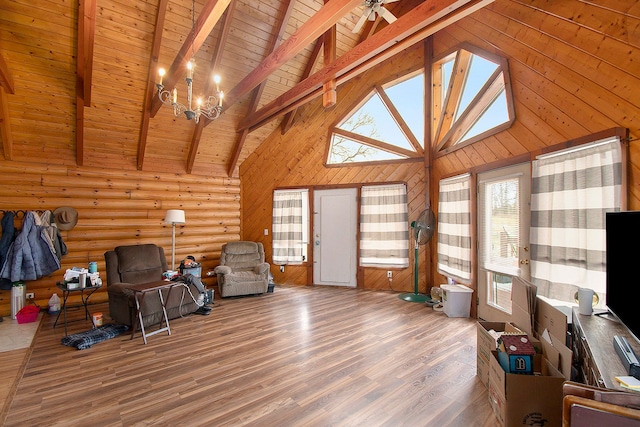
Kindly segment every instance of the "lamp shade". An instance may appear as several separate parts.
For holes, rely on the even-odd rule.
[[[185,222],[185,214],[184,210],[167,210],[166,214],[165,219],[164,218],[165,223],[174,224],[184,224]]]

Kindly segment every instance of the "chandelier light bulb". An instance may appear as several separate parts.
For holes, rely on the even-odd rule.
[[[165,69],[163,68],[159,68],[158,72],[160,79],[159,78],[159,83],[161,86],[163,82],[163,78],[165,74]]]
[[[187,62],[187,77],[188,79],[192,79],[193,77],[193,71],[195,67],[195,61],[192,59]]]

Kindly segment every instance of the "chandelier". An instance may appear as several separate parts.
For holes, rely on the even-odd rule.
[[[187,91],[187,98],[186,105],[178,102],[178,96],[176,87],[171,91],[165,89],[163,85],[163,78],[165,74],[165,70],[161,67],[158,71],[160,77],[159,81],[156,85],[158,90],[158,96],[163,105],[173,108],[174,112],[174,116],[178,117],[184,113],[188,120],[193,120],[198,124],[201,114],[211,120],[217,119],[220,115],[222,110],[223,92],[219,90],[220,76],[214,75],[213,80],[216,86],[216,90],[215,94],[208,96],[204,101],[199,96],[196,100],[195,110],[193,107],[193,74],[195,67],[195,54],[193,50],[195,39],[195,0],[192,1],[192,57],[187,63],[187,73],[186,77]]]

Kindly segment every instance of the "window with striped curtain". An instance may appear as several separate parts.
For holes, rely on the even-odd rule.
[[[275,190],[273,198],[272,241],[273,253],[272,257],[273,263],[277,265],[294,264],[299,264],[306,260],[306,246],[308,242],[308,190]]]
[[[616,137],[537,157],[532,166],[531,235],[531,270],[532,282],[538,286],[538,294],[558,300],[575,302],[574,295],[578,287],[592,288],[600,297],[600,301],[604,301],[606,278],[606,237],[605,224],[606,212],[619,211],[621,206],[622,154],[620,139]]]
[[[409,266],[409,243],[407,195],[405,184],[363,186],[361,192],[360,245],[360,265],[374,267],[394,267],[403,268]]]
[[[471,277],[471,210],[470,175],[469,173],[441,180],[439,184],[438,225],[438,232],[437,253],[438,257],[437,268],[439,273],[462,283],[470,283]]]

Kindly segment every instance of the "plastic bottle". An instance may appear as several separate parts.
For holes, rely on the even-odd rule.
[[[48,302],[48,310],[49,314],[56,314],[60,312],[60,306],[61,302],[57,294],[55,293],[54,293]]]

